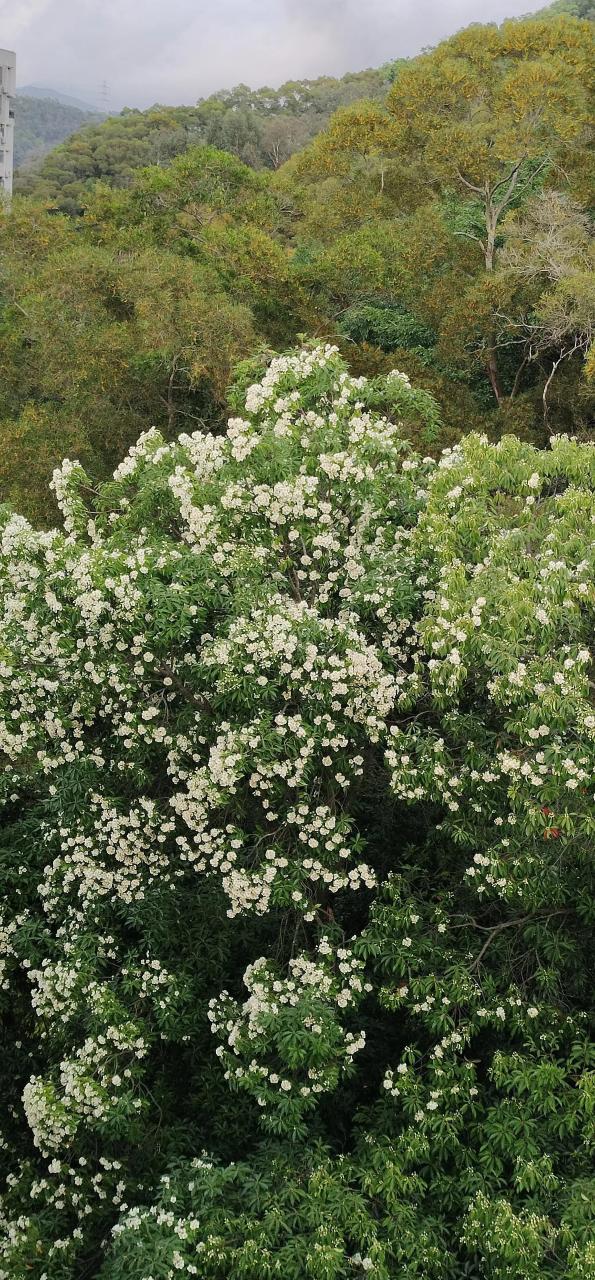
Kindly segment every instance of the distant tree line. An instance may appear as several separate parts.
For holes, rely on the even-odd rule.
[[[276,169],[296,151],[304,147],[328,122],[336,109],[364,97],[376,99],[386,96],[398,62],[379,69],[347,74],[342,78],[322,77],[316,80],[290,81],[276,89],[266,87],[253,91],[245,85],[215,93],[192,107],[166,107],[157,105],[146,111],[127,109],[101,123],[87,126],[54,150],[52,154],[16,177],[16,190],[22,194],[37,195],[56,201],[61,209],[74,213],[84,206],[89,191],[98,179],[119,187],[129,186],[135,169],[152,164],[166,165],[191,146],[200,143],[227,151],[254,168]]]

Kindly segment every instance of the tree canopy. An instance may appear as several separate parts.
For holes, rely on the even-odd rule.
[[[305,242],[304,277],[340,318],[348,306],[376,307],[382,329],[382,309],[388,305],[409,316],[407,333],[419,328],[436,333],[434,371],[456,370],[476,398],[475,414],[485,402],[480,379],[489,386],[504,427],[521,429],[539,412],[547,429],[551,376],[569,359],[558,387],[581,368],[581,357],[589,343],[593,314],[588,287],[567,285],[584,299],[577,306],[548,298],[554,282],[545,269],[534,274],[532,290],[527,288],[528,277],[505,268],[507,239],[524,210],[540,210],[541,232],[535,226],[535,263],[539,262],[538,234],[553,238],[564,209],[570,239],[573,219],[589,217],[593,169],[593,129],[594,37],[592,24],[570,17],[552,15],[494,26],[473,26],[402,66],[385,103],[363,103],[341,110],[311,146],[292,158],[275,181],[295,209],[293,235]],[[567,342],[559,341],[564,326],[543,325],[542,312],[560,308],[568,312]],[[578,394],[579,430],[584,428],[584,397]],[[352,267],[352,252],[365,266],[359,276]],[[539,330],[544,342],[530,341]],[[544,193],[559,192],[557,201]]]
[[[402,374],[353,379],[335,347],[326,345],[240,365],[225,435],[188,431],[169,444],[156,430],[146,433],[99,489],[76,462],[65,462],[52,481],[64,514],[64,530],[38,534],[21,516],[3,514],[0,548],[2,806],[2,991],[10,1039],[2,1062],[6,1184],[2,1280],[173,1280],[179,1273],[228,1280],[346,1280],[354,1275],[434,1280],[582,1280],[593,1273],[591,938],[594,908],[589,869],[594,827],[591,789],[595,734],[592,699],[594,447],[561,437],[541,451],[510,436],[495,445],[475,434],[434,460],[411,449],[402,427],[435,424],[437,405]]]
[[[132,111],[79,132],[19,178],[20,192],[0,206],[0,992],[0,1280],[468,1280],[595,1280],[594,1077],[592,968],[594,803],[595,244],[592,207],[594,30],[585,0],[572,0],[526,19],[471,27],[419,56],[346,77],[222,91],[192,107]]]
[[[260,347],[283,348],[307,332],[337,340],[355,374],[380,374],[395,361],[442,405],[442,420],[429,449],[456,442],[464,423],[495,438],[511,430],[537,444],[564,430],[588,439],[592,431],[595,387],[586,375],[595,319],[592,283],[593,24],[553,12],[544,17],[470,28],[419,57],[338,81],[289,82],[277,90],[237,87],[190,107],[131,112],[86,130],[50,155],[29,189],[0,220],[3,259],[0,268],[0,419],[5,446],[0,464],[1,491],[17,507],[50,521],[56,516],[46,483],[66,444],[99,474],[106,474],[140,431],[153,426],[172,434],[194,420],[217,424],[233,362]],[[272,149],[266,162],[239,145],[245,129]],[[297,149],[287,157],[286,127]],[[212,341],[206,317],[213,306]]]
[[[22,198],[0,217],[0,370],[0,422],[5,445],[0,463],[3,498],[27,513],[51,521],[58,514],[46,484],[67,444],[96,474],[108,474],[144,428],[154,425],[173,435],[186,425],[218,421],[234,362],[270,340],[286,342],[300,329],[301,308],[298,286],[290,281],[286,256],[277,236],[278,206],[263,177],[228,154],[201,146],[179,156],[167,170],[156,166],[139,171],[129,192],[98,189],[83,224]]]
[[[384,97],[391,83],[393,63],[379,69],[347,74],[344,78],[321,77],[316,80],[290,81],[276,89],[265,87],[254,91],[243,84],[199,100],[197,107],[168,107],[157,105],[145,111],[130,108],[94,126],[86,126],[61,145],[48,157],[16,176],[16,189],[21,193],[48,198],[71,213],[85,206],[90,188],[99,180],[119,188],[129,186],[136,169],[152,164],[166,165],[190,147],[200,142],[224,150],[256,168],[275,169],[326,125],[334,110],[363,96]]]

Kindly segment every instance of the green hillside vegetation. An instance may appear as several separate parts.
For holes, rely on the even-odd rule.
[[[99,194],[96,211],[80,224],[29,201],[15,199],[11,213],[0,221],[0,415],[4,448],[0,465],[4,496],[20,509],[53,515],[47,480],[66,447],[99,474],[106,474],[147,425],[160,425],[170,434],[218,417],[233,364],[261,341],[287,342],[299,326],[294,309],[286,255],[275,237],[277,208],[264,179],[226,153],[201,146],[179,158],[170,168],[142,170],[125,210],[106,188],[107,208]],[[206,222],[204,245],[194,239],[203,218]]]
[[[201,143],[228,151],[253,167],[275,169],[326,125],[336,109],[364,96],[375,98],[385,96],[396,64],[385,68],[349,74],[341,79],[324,77],[311,81],[291,81],[274,90],[267,87],[254,91],[243,85],[213,94],[195,107],[154,107],[146,111],[128,110],[93,127],[88,127],[53,152],[32,171],[16,176],[16,190],[22,194],[39,195],[56,201],[61,209],[72,212],[84,205],[89,191],[98,179],[116,187],[129,186],[135,169],[152,164],[166,165],[191,146]]]
[[[397,364],[442,404],[442,426],[425,445],[434,449],[458,439],[463,425],[497,436],[509,430],[540,444],[561,430],[588,437],[593,425],[593,383],[585,377],[585,357],[594,339],[593,230],[589,211],[593,179],[593,26],[583,20],[550,17],[469,29],[394,72],[384,96],[341,107],[310,142],[278,168],[255,169],[228,153],[192,139],[193,111],[152,113],[152,145],[141,112],[89,128],[44,160],[46,174],[78,156],[83,170],[92,153],[104,179],[90,183],[74,217],[58,212],[56,198],[18,197],[0,224],[0,418],[4,442],[0,470],[4,495],[19,508],[50,520],[56,515],[46,482],[66,447],[97,474],[106,474],[143,428],[155,425],[169,436],[192,422],[218,422],[234,361],[243,353],[284,346],[306,332],[336,339],[356,373],[378,374]],[[219,123],[235,112],[228,100],[211,99],[207,109]],[[134,169],[130,158],[155,157],[162,145],[162,162]],[[301,121],[301,91],[295,90],[291,118]],[[68,208],[70,185],[56,183]],[[122,126],[119,149],[109,131]]]
[[[19,167],[39,159],[69,136],[79,132],[86,124],[99,119],[98,113],[87,112],[51,99],[18,94],[15,106],[15,166]]]
[[[549,17],[544,21],[509,22],[500,27],[472,27],[402,68],[385,104],[362,103],[338,112],[327,130],[276,175],[275,186],[293,206],[292,235],[303,282],[308,282],[318,305],[361,343],[361,306],[366,304],[367,344],[393,352],[416,375],[424,367],[451,384],[445,402],[457,401],[457,384],[471,392],[476,406],[458,404],[464,416],[497,409],[499,427],[535,431],[556,421],[557,429],[584,430],[591,412],[578,387],[570,394],[567,379],[580,374],[583,356],[592,341],[594,308],[592,226],[589,215],[593,186],[593,27],[577,19]],[[387,306],[402,320],[391,336],[387,329]],[[561,377],[548,383],[554,364]],[[411,348],[411,368],[402,349]]]
[[[19,99],[26,104],[17,136],[17,166],[36,151],[43,153],[53,145],[52,156],[40,157],[15,177],[16,192],[54,201],[63,212],[80,212],[97,180],[118,187],[129,186],[135,169],[152,164],[166,165],[190,147],[202,143],[228,151],[252,167],[276,170],[292,155],[308,144],[327,124],[335,111],[362,99],[382,101],[407,59],[394,59],[380,68],[345,74],[342,78],[323,77],[313,80],[288,81],[277,89],[266,87],[254,90],[242,84],[199,100],[195,107],[165,107],[158,104],[147,110],[128,109],[89,128],[73,108],[63,107],[64,117],[36,99]],[[557,0],[533,16],[536,20],[553,19],[561,15],[595,20],[593,0]],[[44,137],[47,130],[61,128],[64,121],[64,131]],[[53,146],[64,138],[69,139],[61,146]]]
[[[552,4],[539,11],[535,16],[539,18],[547,16],[555,17],[562,15],[572,16],[593,21],[595,21],[595,5],[592,0],[555,0]]]

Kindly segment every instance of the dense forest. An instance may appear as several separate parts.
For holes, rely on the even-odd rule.
[[[584,362],[594,334],[591,117],[592,26],[549,14],[546,19],[470,28],[424,57],[342,80],[215,96],[197,108],[128,113],[82,131],[51,154],[0,225],[0,419],[5,446],[0,459],[0,480],[6,497],[24,512],[53,520],[56,512],[46,483],[65,449],[104,476],[145,426],[156,425],[170,436],[192,422],[219,422],[231,369],[241,354],[288,345],[300,334],[334,338],[356,373],[380,373],[396,362],[442,405],[442,424],[427,447],[453,443],[464,424],[497,437],[508,430],[539,444],[561,430],[584,436],[592,429],[594,386]],[[267,110],[271,137],[296,126],[316,135],[283,163],[251,166],[223,146],[235,122],[240,152],[250,120],[263,130]],[[363,90],[369,94],[329,114],[338,96]],[[208,134],[197,136],[196,121],[209,117]],[[451,106],[453,66],[458,80],[455,110]],[[483,107],[478,115],[474,97],[480,85]]]
[[[136,170],[150,164],[167,165],[179,154],[200,143],[228,151],[254,168],[277,169],[293,152],[301,148],[327,124],[335,110],[360,99],[385,97],[398,63],[378,69],[349,74],[338,80],[331,77],[289,82],[276,89],[264,88],[254,91],[245,85],[219,92],[199,101],[196,107],[168,107],[157,105],[147,111],[127,109],[97,126],[87,128],[54,151],[53,155],[25,174],[17,175],[16,187],[22,194],[41,195],[57,202],[58,207],[73,212],[83,209],[88,192],[99,179],[117,187],[128,187]]]
[[[595,1280],[595,1064],[593,1012],[595,697],[595,262],[594,213],[595,31],[590,0],[560,0],[532,18],[469,27],[416,57],[348,76],[218,93],[192,107],[155,107],[87,125],[21,174],[16,196],[0,208],[0,887],[0,1280],[545,1280]]]

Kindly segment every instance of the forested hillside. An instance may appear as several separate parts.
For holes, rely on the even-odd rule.
[[[99,113],[87,112],[53,99],[17,94],[15,108],[15,165],[19,166],[40,158],[70,135],[77,133],[88,123],[99,119]]]
[[[252,167],[276,169],[325,127],[335,110],[360,99],[383,100],[406,59],[393,59],[380,68],[350,73],[337,80],[331,77],[290,81],[275,89],[264,87],[255,91],[242,84],[199,100],[196,107],[166,107],[158,105],[145,111],[127,109],[92,128],[81,129],[82,119],[46,141],[50,146],[77,131],[77,135],[16,178],[16,190],[21,193],[55,200],[60,208],[73,212],[84,206],[89,191],[97,180],[118,187],[128,187],[137,168],[152,164],[166,165],[190,147],[200,143],[228,151]],[[537,21],[567,15],[595,21],[595,8],[591,0],[557,0],[533,16]],[[27,111],[31,116],[17,151],[17,165],[33,150],[32,140],[38,133],[44,145],[39,150],[47,150],[44,129],[33,100]],[[50,110],[48,121],[55,119]]]
[[[289,344],[302,332],[337,339],[355,372],[380,373],[397,363],[442,404],[442,425],[427,446],[451,443],[465,425],[497,436],[508,429],[538,443],[563,430],[585,437],[592,429],[594,389],[583,364],[594,333],[592,193],[593,27],[584,21],[550,18],[471,28],[420,58],[393,69],[381,95],[341,107],[315,137],[278,168],[255,169],[194,137],[197,116],[210,113],[212,130],[242,116],[248,90],[191,109],[151,113],[151,143],[140,112],[84,131],[45,160],[46,175],[54,167],[60,197],[18,199],[0,225],[0,417],[5,445],[0,462],[3,491],[19,508],[51,517],[53,506],[46,482],[65,448],[104,474],[147,424],[173,434],[192,423],[218,421],[233,363],[243,352]],[[310,120],[300,89],[284,87],[284,123]],[[67,182],[61,165],[89,167],[91,154],[104,180]],[[317,85],[321,119],[346,82]],[[279,97],[273,96],[270,124],[279,123]],[[453,110],[452,75],[459,86]]]
[[[338,80],[327,76],[313,81],[291,81],[274,90],[267,87],[254,91],[243,85],[216,93],[198,102],[197,107],[154,107],[147,111],[127,110],[93,128],[88,128],[59,148],[31,173],[17,175],[16,190],[26,194],[41,195],[56,201],[60,208],[72,211],[84,204],[92,184],[99,179],[119,188],[129,186],[135,170],[149,164],[166,165],[191,146],[201,143],[228,151],[253,167],[275,169],[321,130],[338,107],[363,97],[377,98],[385,96],[398,63],[380,69],[349,74]]]

